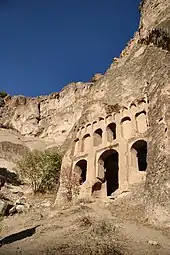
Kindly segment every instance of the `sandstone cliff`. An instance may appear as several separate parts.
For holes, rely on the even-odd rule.
[[[125,107],[131,102],[139,99],[146,95],[149,102],[149,110],[148,114],[149,122],[148,138],[149,142],[148,147],[148,165],[146,181],[146,187],[148,206],[148,211],[153,220],[159,218],[161,222],[168,220],[168,214],[170,211],[170,204],[169,200],[170,194],[170,104],[170,4],[169,0],[143,0],[140,5],[141,17],[139,28],[119,58],[115,58],[114,61],[104,75],[98,79],[94,79],[92,83],[84,83],[80,82],[68,84],[60,93],[54,93],[48,96],[42,96],[35,98],[26,98],[22,96],[6,97],[0,108],[0,123],[2,128],[0,140],[2,147],[5,140],[3,132],[9,132],[15,138],[9,142],[19,146],[24,146],[30,149],[35,147],[41,149],[53,146],[67,146],[75,135],[75,131],[85,123],[92,122],[95,118],[106,114],[111,111]],[[2,154],[2,158],[6,159]]]

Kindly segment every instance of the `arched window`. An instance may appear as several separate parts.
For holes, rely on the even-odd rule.
[[[131,110],[131,108],[135,108],[136,106],[136,104],[135,103],[131,103],[130,108]]]
[[[89,134],[87,134],[83,137],[82,142],[82,152],[88,152],[91,146],[90,142],[91,144],[91,138]]]
[[[83,160],[78,161],[75,166],[74,171],[75,182],[80,185],[84,183],[86,181],[87,167],[87,161],[83,159]]]
[[[126,117],[122,119],[121,124],[122,128],[121,126],[122,130],[122,134],[123,138],[128,139],[131,137],[132,133],[132,125],[130,117]]]
[[[86,128],[90,127],[92,125],[90,123],[86,125]]]
[[[127,107],[123,107],[123,111],[122,109],[123,115],[129,114],[128,113],[128,108]]]
[[[146,112],[144,111],[141,112],[136,114],[135,118],[136,116],[136,120],[137,130],[139,133],[145,133],[147,131],[147,127]]]
[[[113,118],[112,119],[112,115],[107,115],[105,119],[106,119],[106,123],[112,122]]]
[[[103,117],[99,117],[99,121],[104,121],[104,118]]]
[[[135,112],[136,110],[136,104],[135,103],[131,103],[130,108],[131,112]]]
[[[98,146],[98,145],[102,144],[102,136],[103,132],[102,129],[98,128],[100,129],[97,129],[94,133],[93,140],[93,144],[94,146]]]
[[[146,103],[146,102],[143,98],[143,100],[138,101],[138,107],[141,111],[144,110]]]
[[[80,148],[79,149],[80,142],[78,138],[74,141],[74,155],[78,155],[76,154],[78,153]]]
[[[143,140],[139,140],[137,141],[133,144],[131,148],[132,160],[132,166],[138,170],[141,171],[146,171],[147,167],[147,142]]]
[[[140,100],[138,103],[138,105],[145,105],[146,103],[147,102],[143,99],[144,100]]]
[[[110,123],[107,127],[106,129],[107,133],[107,141],[110,142],[112,142],[115,138],[116,140],[116,124],[114,123]]]

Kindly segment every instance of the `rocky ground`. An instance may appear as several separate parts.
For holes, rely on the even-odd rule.
[[[26,199],[30,206],[27,212],[6,217],[1,222],[1,228],[0,232],[1,238],[1,242],[0,254],[74,254],[90,254],[94,255],[97,254],[101,255],[105,254],[130,255],[170,255],[170,238],[169,229],[155,227],[149,223],[145,213],[145,209],[142,196],[143,187],[138,188],[138,190],[134,187],[131,191],[120,195],[116,199],[96,200],[78,200],[73,203],[60,207],[56,207],[52,206],[55,198],[54,196],[38,196],[34,197],[29,194]]]

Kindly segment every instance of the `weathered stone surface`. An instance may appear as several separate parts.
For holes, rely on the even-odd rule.
[[[7,203],[0,199],[0,216],[4,216],[5,214],[5,212],[7,208]]]
[[[145,95],[148,100],[148,130],[145,136],[148,141],[148,147],[147,158],[148,164],[146,174],[146,183],[145,185],[148,217],[154,222],[170,224],[169,214],[170,212],[170,203],[168,198],[170,195],[170,155],[170,114],[170,57],[169,50],[170,34],[169,30],[170,26],[170,2],[165,0],[151,1],[153,0],[144,0],[141,5],[141,14],[142,14],[139,31],[135,35],[122,52],[119,59],[116,59],[107,71],[104,76],[91,87],[86,98],[86,102],[83,113],[76,125],[77,127],[73,130],[72,136],[75,140],[78,133],[78,129],[86,128],[89,122],[91,124],[99,118],[104,117],[113,112],[122,111],[124,107],[129,109],[129,105],[133,102],[138,101]],[[69,160],[76,163],[71,151]],[[73,148],[73,141],[71,139],[70,148]],[[61,183],[59,194],[63,188]],[[74,163],[69,167],[73,170]],[[94,164],[90,162],[90,168]],[[78,158],[81,159],[82,155]]]
[[[15,205],[25,205],[26,203],[26,198],[24,197],[20,197],[22,198],[17,199],[15,203]]]
[[[27,98],[22,96],[8,97],[4,98],[4,103],[0,108],[0,141],[1,159],[13,162],[16,155],[19,156],[23,150],[50,148],[54,146],[58,148],[62,147],[63,150],[68,150],[64,158],[62,169],[59,193],[57,197],[58,203],[63,198],[69,197],[73,196],[67,192],[71,188],[66,180],[67,171],[71,170],[73,166],[73,144],[79,131],[88,128],[88,124],[95,125],[95,121],[106,117],[110,114],[126,113],[126,107],[129,111],[134,102],[137,104],[143,98],[147,98],[148,102],[147,117],[148,124],[147,131],[144,136],[136,135],[136,139],[143,137],[147,140],[148,145],[147,158],[148,163],[147,167],[145,188],[148,217],[154,221],[165,222],[169,222],[170,204],[169,198],[170,196],[170,53],[169,49],[170,35],[170,4],[169,0],[143,0],[141,3],[141,17],[139,29],[118,58],[117,57],[102,77],[97,76],[93,78],[91,83],[73,82],[63,88],[61,92],[35,98]],[[130,139],[127,144],[130,145]]]
[[[96,73],[92,78],[91,81],[94,82],[98,81],[99,79],[103,77],[104,76],[100,73]]]

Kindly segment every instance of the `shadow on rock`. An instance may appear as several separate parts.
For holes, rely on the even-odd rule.
[[[12,172],[10,172],[7,168],[1,167],[0,168],[0,178],[1,176],[5,178],[8,183],[15,185],[20,185],[21,183],[21,181],[16,173]]]

